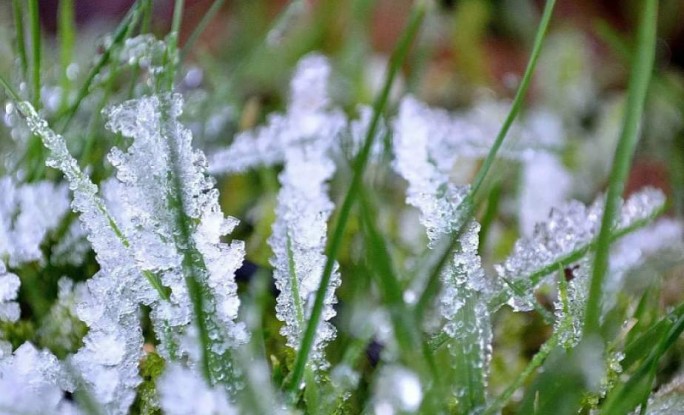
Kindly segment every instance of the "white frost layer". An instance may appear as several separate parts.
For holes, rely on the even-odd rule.
[[[28,262],[44,260],[40,246],[48,232],[56,228],[70,207],[67,187],[46,181],[27,184],[18,184],[12,177],[6,176],[0,179],[0,259],[6,258],[9,266],[14,267]]]

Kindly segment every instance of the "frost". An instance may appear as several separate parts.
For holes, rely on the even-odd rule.
[[[15,301],[17,297],[20,284],[19,278],[14,274],[7,272],[4,262],[0,261],[0,321],[15,322],[19,319],[20,313],[19,304]]]
[[[535,224],[544,220],[552,208],[562,205],[569,197],[572,185],[572,177],[556,156],[550,153],[537,153],[524,162],[522,175],[521,192],[519,202],[519,226],[521,234],[525,236],[532,236]]]
[[[328,196],[326,183],[334,172],[334,164],[325,153],[325,146],[313,141],[300,148],[294,147],[286,152],[285,170],[278,176],[282,186],[279,194],[273,233],[269,241],[274,254],[271,262],[275,269],[274,276],[280,293],[277,300],[277,317],[286,323],[280,332],[287,337],[287,345],[298,350],[321,278],[326,259],[324,254],[328,219],[334,207]],[[336,315],[332,305],[336,302],[334,291],[340,283],[339,272],[336,265],[327,289],[321,323],[317,329],[312,352],[312,360],[322,368],[328,365],[324,363],[323,346],[335,336],[335,328],[326,321]]]
[[[11,355],[4,357],[0,354],[0,408],[0,412],[5,413],[40,414],[61,414],[76,413],[75,409],[70,402],[64,398],[64,391],[73,391],[73,386],[56,357],[47,351],[39,351],[31,343],[24,343]]]
[[[162,354],[171,359],[193,354],[191,350],[175,350],[192,319],[197,306],[201,304],[202,315],[197,317],[201,336],[206,336],[209,343],[206,357],[210,362],[212,382],[228,383],[232,369],[226,361],[231,348],[246,341],[247,335],[243,325],[236,322],[239,303],[234,275],[244,259],[244,245],[241,241],[221,242],[221,238],[231,232],[237,223],[236,219],[223,216],[218,203],[218,190],[214,188],[214,180],[206,174],[206,160],[202,151],[192,149],[192,134],[176,120],[182,111],[182,98],[178,95],[142,97],[107,109],[108,129],[134,139],[126,152],[115,147],[107,158],[117,170],[118,183],[112,183],[112,210],[124,225],[135,261],[140,269],[160,276],[162,284],[171,290],[170,302],[156,302],[152,309],[152,317],[157,331],[162,337],[169,336],[163,343]]]
[[[532,293],[538,281],[530,281],[529,276],[544,270],[548,274],[559,270],[545,268],[587,247],[597,236],[603,212],[603,198],[600,198],[588,207],[577,201],[572,201],[560,207],[552,209],[546,222],[537,224],[532,237],[520,239],[515,245],[512,253],[503,264],[496,265],[495,269],[501,278],[517,286],[516,292],[512,292],[509,303],[516,311],[529,311],[532,307]],[[665,197],[658,189],[646,188],[633,195],[621,206],[616,231],[622,230],[654,216],[665,203]]]
[[[33,133],[40,136],[49,153],[47,164],[63,172],[73,193],[72,209],[80,214],[80,219],[88,235],[89,240],[95,251],[100,270],[87,284],[77,303],[77,316],[87,324],[90,330],[84,341],[85,345],[71,359],[74,367],[97,400],[111,413],[126,413],[135,396],[135,389],[141,380],[138,374],[138,361],[142,355],[142,337],[138,316],[138,303],[151,304],[156,298],[156,294],[137,269],[126,240],[97,193],[97,187],[80,169],[77,162],[68,152],[64,138],[52,131],[44,120],[40,118],[29,103],[23,102],[18,106]],[[117,342],[116,350],[122,350],[123,358],[112,364],[116,359],[111,358],[108,347]]]
[[[382,368],[376,378],[372,400],[374,413],[378,415],[392,415],[400,413],[412,412],[416,412],[419,408],[423,398],[423,390],[419,379],[417,375],[404,367],[394,365]]]
[[[0,240],[0,258],[6,258],[9,266],[14,267],[24,263],[44,260],[40,246],[48,233],[57,227],[69,208],[68,189],[64,186],[45,181],[27,184],[18,184],[12,177],[5,176],[0,179]]]
[[[331,69],[326,59],[322,56],[313,54],[303,58],[300,62],[291,83],[290,98],[287,113],[270,115],[265,126],[238,134],[230,147],[216,153],[211,157],[209,171],[213,174],[240,172],[262,165],[272,165],[284,161],[286,149],[294,146],[301,145],[312,139],[319,141],[321,145],[330,148],[346,125],[346,118],[340,109],[331,109],[327,88]]]
[[[456,159],[446,143],[442,142],[449,134],[456,133],[447,114],[429,109],[412,98],[407,98],[402,101],[395,124],[394,147],[395,162],[393,167],[408,182],[407,202],[419,209],[421,222],[425,226],[431,247],[439,240],[459,230],[464,219],[461,208],[469,192],[469,186],[457,186],[451,182],[449,174]],[[493,282],[486,277],[478,251],[480,225],[476,221],[471,221],[464,224],[458,239],[456,249],[448,265],[444,267],[440,275],[443,285],[440,297],[440,311],[446,322],[442,329],[450,339],[448,347],[453,356],[454,372],[471,372],[480,378],[476,382],[485,385],[491,353],[492,334],[490,316],[486,304],[495,287]],[[477,411],[484,402],[484,388],[466,399],[466,393],[470,383],[461,378],[452,382],[453,392],[464,406],[463,411],[473,410]],[[465,368],[462,362],[468,362]]]
[[[229,415],[239,413],[228,400],[223,389],[219,388],[213,388],[207,385],[206,381],[199,376],[197,372],[172,363],[157,382],[157,385],[161,407],[167,415]]]
[[[282,150],[285,166],[278,178],[282,186],[279,192],[273,233],[269,241],[274,254],[271,260],[277,287],[280,291],[276,308],[278,318],[286,323],[280,332],[287,338],[287,345],[298,350],[310,314],[326,260],[324,253],[326,242],[327,222],[334,206],[327,194],[327,182],[333,175],[335,167],[329,153],[338,129],[342,126],[342,114],[325,112],[328,102],[326,87],[330,69],[325,59],[315,55],[304,59],[299,65],[292,81],[290,111],[286,117],[292,117],[291,122],[297,122],[299,130],[290,131]],[[336,301],[334,291],[341,281],[336,264],[326,294],[321,321],[316,331],[311,358],[314,365],[319,368],[328,367],[322,352],[325,344],[335,337],[335,328],[327,321],[335,315],[333,305]],[[331,116],[340,124],[324,125]]]

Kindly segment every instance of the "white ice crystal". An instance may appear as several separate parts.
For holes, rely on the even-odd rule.
[[[489,297],[494,292],[494,283],[485,276],[478,250],[480,225],[472,220],[464,224],[462,206],[469,192],[469,187],[454,185],[449,174],[457,158],[446,140],[447,135],[459,133],[446,113],[429,109],[411,97],[403,100],[394,123],[394,169],[408,182],[407,202],[418,209],[432,246],[436,242],[461,229],[456,248],[449,264],[444,267],[440,275],[443,285],[440,297],[440,311],[446,321],[442,330],[452,339],[447,346],[457,362],[468,361],[471,367],[455,367],[456,372],[470,371],[480,377],[479,381],[485,385],[491,352],[492,331],[489,312],[486,305]],[[460,399],[465,399],[466,384],[456,380],[453,384],[453,392]],[[484,405],[484,395],[473,398],[467,405]]]
[[[537,153],[524,162],[521,181],[521,192],[519,200],[519,226],[522,236],[532,236],[535,224],[544,220],[552,208],[560,206],[569,198],[572,186],[572,177],[569,172],[562,164],[556,155],[549,153]]]
[[[125,152],[115,147],[107,158],[116,167],[118,183],[112,185],[112,210],[122,223],[137,265],[140,269],[160,276],[162,284],[171,290],[170,301],[156,302],[152,308],[152,316],[155,327],[162,337],[170,334],[169,342],[162,342],[161,354],[171,358],[179,357],[179,353],[193,354],[188,350],[172,350],[171,344],[178,348],[183,334],[192,320],[197,301],[202,301],[203,316],[199,322],[200,336],[208,336],[210,347],[206,359],[216,362],[220,359],[226,361],[230,348],[245,341],[247,335],[242,324],[236,322],[239,303],[234,275],[244,259],[244,245],[241,241],[221,242],[221,237],[230,233],[237,223],[236,219],[223,216],[218,201],[218,190],[214,188],[214,180],[206,174],[206,160],[202,151],[192,149],[192,134],[177,119],[182,111],[182,98],[178,95],[144,97],[115,106],[106,111],[108,128],[134,140]],[[210,363],[212,382],[228,382],[230,368]]]
[[[292,148],[287,151],[285,169],[279,176],[282,187],[278,195],[278,204],[276,210],[276,220],[273,226],[273,233],[269,241],[274,254],[272,262],[276,284],[280,292],[277,301],[277,317],[286,323],[282,330],[289,346],[298,350],[321,278],[326,260],[324,252],[326,243],[327,221],[334,207],[327,194],[327,182],[334,172],[334,164],[326,154],[325,146],[313,141],[305,146]],[[334,290],[340,283],[339,273],[336,265],[326,294],[325,305],[320,325],[317,329],[313,349],[312,358],[317,364],[325,366],[322,354],[325,343],[334,338],[335,328],[327,321],[336,314],[332,306],[335,301]]]
[[[63,172],[73,193],[72,209],[80,214],[80,218],[95,252],[101,270],[90,280],[78,301],[77,310],[78,317],[88,325],[90,331],[84,340],[85,344],[71,359],[73,366],[99,403],[111,413],[126,413],[135,396],[135,389],[141,380],[138,374],[138,362],[142,352],[142,338],[138,315],[138,303],[151,304],[157,295],[137,269],[124,237],[109,214],[103,201],[97,194],[97,187],[79,167],[77,162],[68,151],[65,139],[50,129],[46,121],[40,118],[29,103],[21,102],[19,108],[32,132],[40,137],[49,152],[47,164]],[[113,341],[118,342],[117,350],[123,349],[123,358],[117,360],[110,357],[107,348]]]
[[[499,276],[517,286],[519,292],[512,292],[509,303],[515,310],[526,311],[532,308],[532,293],[535,287],[545,275],[558,271],[558,269],[548,269],[548,267],[586,248],[597,236],[603,213],[603,197],[588,207],[576,200],[551,210],[547,221],[537,224],[532,237],[520,239],[515,245],[512,253],[503,264],[496,265],[495,268]],[[616,231],[624,230],[641,221],[651,218],[665,204],[665,197],[662,192],[652,188],[645,188],[631,196],[620,208]],[[529,279],[534,274],[538,274],[534,282]]]
[[[214,154],[209,162],[209,169],[212,174],[239,172],[262,165],[272,165],[283,161],[286,149],[304,143],[312,138],[325,143],[328,147],[332,146],[340,133],[346,127],[346,118],[342,111],[331,107],[328,92],[328,80],[331,70],[327,60],[322,56],[314,54],[304,57],[299,63],[291,84],[290,98],[287,113],[270,115],[265,126],[238,134],[230,147]]]
[[[0,259],[0,321],[13,322],[18,321],[20,314],[19,304],[15,301],[17,297],[20,284],[20,280],[15,274],[9,273],[6,269],[5,264]]]
[[[210,387],[202,377],[195,371],[176,364],[170,364],[157,382],[157,388],[159,395],[161,409],[168,415],[229,415],[238,413],[236,409],[228,400],[223,388]]]
[[[64,391],[73,391],[73,383],[56,357],[47,351],[40,351],[29,343],[24,343],[11,355],[3,357],[0,353],[0,408],[0,413],[7,414],[77,414],[76,408],[65,397]]]
[[[0,178],[0,258],[5,258],[9,266],[14,267],[24,263],[44,260],[40,246],[48,233],[57,227],[69,208],[68,190],[66,186],[56,184],[46,181],[24,184],[19,184],[12,177],[7,176]]]

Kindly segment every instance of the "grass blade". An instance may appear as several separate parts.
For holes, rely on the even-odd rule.
[[[629,83],[627,101],[622,130],[615,153],[601,226],[597,241],[597,246],[586,309],[585,322],[585,336],[597,334],[599,327],[602,288],[608,266],[611,237],[611,230],[614,226],[621,196],[623,192],[638,139],[639,127],[655,57],[656,33],[658,4],[657,0],[644,0],[637,40],[637,50],[633,57],[632,70]]]
[[[23,9],[21,0],[13,0],[12,4],[13,8],[13,14],[15,27],[16,45],[16,51],[19,57],[21,69],[22,78],[26,79],[28,68],[28,63],[25,40],[25,31],[23,19]]]
[[[373,143],[379,124],[380,117],[386,106],[391,88],[402,63],[408,52],[409,48],[419,29],[424,18],[427,5],[420,0],[415,5],[406,27],[390,59],[390,63],[383,87],[373,106],[373,116],[366,135],[363,148],[355,160],[352,181],[346,194],[333,232],[327,255],[327,259],[319,287],[317,291],[311,317],[308,322],[302,343],[296,358],[293,372],[287,388],[289,392],[293,393],[299,388],[307,360],[312,347],[316,329],[320,319],[325,297],[333,270],[334,262],[341,246],[345,228],[349,219],[353,205],[358,195],[364,171],[368,161]]]
[[[30,0],[26,3],[28,4],[29,22],[31,35],[32,59],[32,66],[31,81],[33,97],[33,104],[36,109],[40,109],[41,99],[40,92],[41,76],[41,39],[40,20],[38,8],[38,0]]]

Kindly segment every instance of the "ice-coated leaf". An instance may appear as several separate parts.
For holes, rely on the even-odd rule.
[[[287,344],[296,350],[299,348],[321,278],[326,260],[324,252],[326,243],[327,221],[333,209],[333,205],[327,194],[327,183],[334,171],[334,164],[326,154],[326,146],[313,141],[302,147],[294,147],[286,151],[285,167],[279,178],[282,186],[278,195],[278,203],[276,209],[276,220],[273,226],[273,234],[269,240],[274,256],[271,261],[277,286],[280,291],[276,308],[278,318],[286,323],[281,332],[287,339]],[[327,365],[323,356],[323,348],[335,335],[335,328],[326,321],[336,315],[332,305],[336,302],[334,291],[340,283],[339,272],[335,266],[326,295],[322,318],[316,333],[311,358],[314,365],[323,368]]]
[[[326,244],[327,222],[334,207],[327,194],[327,183],[335,172],[335,166],[330,154],[335,138],[344,124],[343,114],[336,112],[328,112],[327,81],[330,70],[327,60],[319,55],[312,55],[301,61],[293,78],[291,88],[290,109],[285,119],[299,127],[291,131],[282,130],[287,136],[261,138],[274,142],[285,140],[278,143],[285,166],[278,178],[281,184],[276,210],[276,219],[269,242],[274,254],[271,260],[277,287],[280,291],[276,308],[278,318],[285,323],[281,332],[287,339],[288,346],[298,350],[310,314],[326,260],[324,253]],[[323,355],[323,348],[335,335],[335,328],[327,321],[335,315],[333,305],[336,301],[334,291],[341,282],[336,264],[326,294],[322,318],[316,333],[310,361],[317,368],[327,368],[327,363]]]
[[[14,267],[24,263],[44,260],[40,246],[48,232],[54,230],[69,209],[68,188],[63,185],[59,185],[46,181],[24,184],[19,184],[12,177],[7,176],[0,178],[0,259],[5,258],[9,266]]]
[[[328,80],[331,70],[327,59],[321,55],[311,54],[303,58],[299,63],[291,83],[289,105],[286,113],[269,116],[265,126],[238,134],[230,148],[214,153],[210,160],[209,167],[211,174],[223,174],[233,172],[241,172],[262,165],[272,165],[283,161],[286,149],[302,144],[308,140],[314,139],[325,142],[328,148],[332,146],[346,125],[346,117],[342,111],[331,107],[328,92]]]
[[[230,349],[246,340],[247,335],[243,325],[236,322],[239,303],[234,275],[244,259],[244,245],[241,241],[221,242],[221,238],[231,232],[237,223],[236,219],[223,216],[218,201],[218,190],[214,188],[214,180],[206,174],[206,160],[202,151],[192,149],[192,135],[176,118],[181,114],[183,102],[179,94],[142,97],[113,107],[106,111],[108,129],[134,139],[126,151],[114,148],[107,158],[117,170],[117,181],[111,184],[113,211],[124,226],[137,267],[159,275],[164,286],[171,289],[170,301],[159,303],[151,312],[159,336],[174,338],[161,351],[167,358],[192,357],[196,354],[183,346],[187,341],[187,329],[194,316],[199,330],[197,340],[204,346],[202,364],[212,383],[231,383],[235,375],[230,360]]]
[[[487,301],[494,289],[493,282],[486,277],[478,251],[480,224],[471,220],[464,225],[458,239],[456,249],[450,261],[443,269],[440,276],[443,285],[440,297],[440,311],[446,321],[442,329],[449,338],[448,347],[451,354],[454,377],[451,381],[452,391],[458,400],[460,410],[466,413],[476,412],[483,409],[485,401],[487,376],[491,352],[492,331]],[[440,161],[436,157],[450,151],[444,137],[453,132],[452,119],[445,113],[432,110],[410,97],[402,101],[398,116],[394,122],[394,169],[408,182],[407,202],[420,210],[420,218],[427,231],[430,246],[442,238],[458,230],[464,219],[460,207],[469,192],[469,186],[457,186],[451,182],[449,174],[456,159],[453,154],[444,155]]]
[[[548,274],[559,271],[548,267],[574,254],[579,250],[586,250],[595,239],[599,229],[603,211],[603,198],[599,198],[589,207],[575,200],[551,210],[547,221],[537,224],[531,237],[522,239],[516,242],[512,253],[504,263],[495,266],[498,275],[516,287],[516,290],[511,290],[509,303],[516,311],[526,311],[531,310],[533,302],[532,296],[534,289],[544,275],[539,275],[535,281],[530,280],[530,276],[544,271]],[[652,188],[645,188],[630,197],[620,208],[620,215],[615,227],[615,231],[627,229],[641,221],[650,219],[661,209],[665,202],[664,193]]]
[[[0,350],[0,405],[0,413],[7,414],[74,414],[78,413],[72,402],[65,398],[65,391],[73,392],[73,383],[56,357],[46,350],[41,351],[37,349],[30,343],[24,343],[11,354],[5,356]]]
[[[85,345],[72,357],[73,366],[99,403],[111,413],[126,413],[135,396],[135,389],[141,380],[138,374],[138,364],[142,351],[142,337],[138,316],[139,303],[151,304],[158,299],[158,295],[141,275],[128,246],[128,242],[106,207],[104,202],[97,194],[97,187],[81,169],[68,151],[65,139],[50,129],[46,121],[41,119],[29,103],[23,101],[18,106],[31,131],[40,137],[49,152],[47,164],[63,172],[73,193],[72,209],[79,214],[100,266],[100,271],[89,281],[77,302],[77,316],[88,325],[89,331],[84,341]]]

